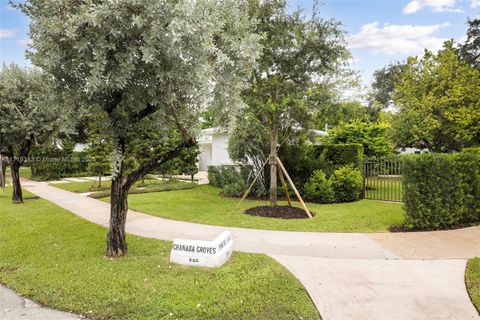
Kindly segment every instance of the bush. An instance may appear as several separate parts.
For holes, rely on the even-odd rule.
[[[240,173],[236,168],[235,166],[229,166],[225,165],[220,167],[220,185],[222,188],[228,185],[243,181]]]
[[[354,166],[359,169],[363,168],[362,167],[363,161],[363,147],[361,144],[350,143],[346,144],[342,144],[320,145],[314,146],[315,152],[322,160],[327,162],[336,169],[341,167],[350,165]]]
[[[336,169],[349,165],[352,165],[360,169],[362,168],[363,158],[363,148],[361,144],[339,144],[317,145],[302,144],[300,145],[286,146],[279,149],[279,156],[298,189],[302,189],[315,170],[323,170],[327,177],[331,176]]]
[[[480,147],[471,147],[467,148],[463,148],[462,150],[462,153],[480,153]]]
[[[226,196],[235,197],[241,197],[243,194],[245,190],[245,186],[243,182],[242,181],[238,181],[233,183],[228,184],[223,187],[223,191]]]
[[[303,188],[303,192],[306,200],[309,201],[319,203],[331,203],[335,201],[335,196],[332,187],[331,183],[326,177],[325,173],[321,170],[316,170],[305,184]]]
[[[88,164],[85,152],[76,152],[72,150],[74,149],[65,147],[63,150],[53,146],[47,146],[33,151],[31,157],[34,160],[30,163],[32,174],[32,179],[37,180],[57,180],[64,177],[83,175],[87,175],[87,166]]]
[[[404,178],[404,197],[406,217],[405,226],[409,229],[423,230],[428,229],[445,229],[464,224],[480,223],[480,154],[475,152],[467,152],[459,154],[427,154],[407,156],[403,157]]]
[[[335,170],[333,174],[329,180],[331,183],[335,197],[335,202],[349,202],[354,201],[359,199],[362,190],[363,182],[361,171],[353,166],[349,165]]]
[[[208,176],[209,184],[210,184],[215,187],[221,187],[221,182],[220,167],[216,166],[208,166]]]

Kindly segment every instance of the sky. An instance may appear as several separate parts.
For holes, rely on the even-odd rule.
[[[320,15],[326,19],[334,18],[342,22],[342,27],[347,33],[347,42],[353,56],[352,69],[357,70],[361,77],[363,84],[368,85],[372,79],[373,72],[396,60],[402,61],[409,56],[422,54],[425,48],[435,51],[439,49],[445,40],[452,39],[458,42],[464,41],[467,28],[467,18],[480,18],[480,0],[325,0],[320,2]],[[0,0],[0,63],[9,63],[13,62],[25,66],[30,64],[24,54],[29,42],[28,31],[29,19],[20,12],[9,7],[7,0]],[[291,9],[303,8],[308,12],[312,7],[314,0],[287,0]]]

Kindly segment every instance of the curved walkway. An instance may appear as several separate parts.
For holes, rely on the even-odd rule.
[[[464,272],[467,259],[476,256],[480,256],[480,227],[458,230],[434,232],[406,233],[379,233],[375,234],[343,233],[287,232],[236,228],[229,228],[234,238],[234,249],[239,251],[268,254],[290,270],[306,288],[324,320],[331,319],[480,319],[467,294],[464,281]],[[169,220],[129,210],[126,229],[128,233],[146,237],[168,240],[176,238],[211,239],[227,228]],[[108,226],[109,214],[109,204],[40,183],[24,180],[25,189],[70,211],[94,223]]]
[[[85,319],[84,317],[75,315],[71,313],[63,312],[51,309],[40,305],[28,299],[22,297],[6,287],[0,286],[0,319],[5,320],[58,320],[72,320]]]

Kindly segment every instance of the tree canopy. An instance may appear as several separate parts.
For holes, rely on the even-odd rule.
[[[325,140],[330,143],[336,144],[355,143],[363,144],[364,150],[365,157],[384,157],[394,153],[394,149],[392,144],[390,141],[389,132],[390,126],[385,123],[375,123],[358,120],[356,120],[350,123],[343,123],[329,131],[329,135]]]
[[[12,200],[17,203],[23,202],[20,181],[18,175],[19,168],[29,156],[32,149],[49,141],[57,133],[68,128],[70,110],[64,102],[60,94],[56,89],[50,76],[35,68],[27,69],[12,64],[8,66],[4,65],[0,73],[0,154],[8,158],[12,168],[13,182],[14,187]]]
[[[32,62],[54,76],[64,89],[86,101],[88,105],[97,107],[107,114],[112,142],[112,159],[111,216],[106,255],[113,256],[123,255],[126,251],[125,230],[128,190],[136,180],[178,155],[181,151],[194,145],[201,112],[207,104],[214,106],[218,112],[228,114],[241,104],[240,93],[259,55],[258,35],[252,32],[254,23],[243,9],[244,3],[232,0],[220,1],[154,1],[144,0],[104,1],[32,0],[18,6],[31,18],[30,31],[32,47],[28,55]],[[127,174],[124,170],[128,140],[148,119],[154,122],[162,140],[145,160],[138,167]],[[181,135],[174,145],[170,144],[172,134],[175,130]]]
[[[395,94],[394,99],[399,111],[393,118],[394,138],[398,146],[427,148],[436,152],[449,152],[478,144],[480,140],[480,71],[458,58],[456,50],[452,41],[444,43],[443,49],[436,54],[426,50],[423,57],[413,57],[409,58],[401,76],[395,86]]]
[[[467,32],[467,38],[464,44],[460,44],[460,57],[469,64],[476,67],[478,69],[480,69],[480,18],[475,18],[477,19],[472,19],[467,21],[469,26]]]

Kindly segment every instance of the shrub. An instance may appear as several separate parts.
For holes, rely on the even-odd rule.
[[[315,152],[321,157],[323,161],[328,161],[330,165],[336,169],[344,166],[351,165],[361,169],[363,162],[363,147],[361,144],[351,143],[345,143],[347,144],[342,144],[320,145],[314,146]]]
[[[222,188],[228,185],[243,181],[241,176],[239,172],[236,168],[235,166],[229,166],[225,165],[220,167],[220,185]]]
[[[83,175],[83,176],[88,175],[87,168],[88,163],[84,152],[77,152],[73,151],[73,148],[64,147],[64,149],[57,148],[56,146],[46,146],[33,151],[31,157],[34,160],[30,163],[32,174],[32,179],[37,180],[57,180],[64,177]]]
[[[325,173],[321,170],[315,170],[312,175],[303,188],[303,192],[306,200],[308,201],[320,203],[331,203],[335,201],[335,196],[332,187],[331,183],[326,177]]]
[[[359,199],[362,190],[363,182],[361,171],[353,166],[349,165],[335,170],[333,174],[329,180],[331,183],[335,196],[335,202],[349,202],[354,201]]]
[[[279,156],[294,182],[297,188],[301,189],[311,176],[315,170],[323,170],[327,177],[331,176],[336,169],[349,165],[352,165],[360,169],[362,168],[363,158],[363,148],[361,144],[355,144],[352,143],[348,144],[310,145],[306,144],[281,147],[279,151]]]
[[[480,153],[480,147],[471,147],[467,148],[463,148],[462,150],[462,153]]]
[[[216,187],[221,187],[221,180],[220,171],[220,167],[216,166],[208,166],[208,176],[209,184]]]
[[[222,166],[208,166],[208,173],[209,183],[213,186],[222,188],[225,195],[234,197],[241,196],[245,188],[245,182],[244,176],[248,176],[246,170],[239,170],[234,166],[229,166],[226,165]]]
[[[245,190],[245,186],[243,182],[241,181],[237,181],[226,185],[223,187],[223,191],[226,196],[235,197],[241,197],[243,194]]]
[[[406,217],[405,226],[410,229],[446,229],[461,224],[480,223],[480,153],[471,152],[458,154],[427,154],[407,156],[403,157],[404,178],[404,197]]]

